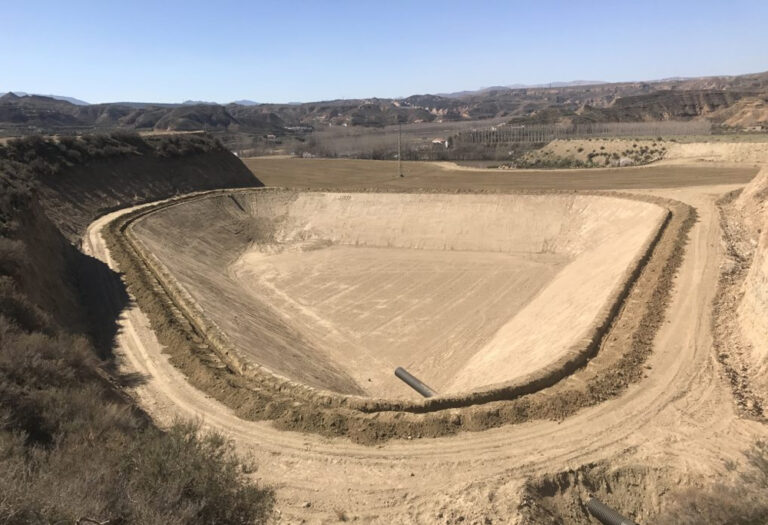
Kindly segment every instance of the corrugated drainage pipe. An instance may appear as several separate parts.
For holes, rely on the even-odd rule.
[[[624,517],[614,510],[595,498],[591,498],[587,503],[587,508],[590,513],[591,514],[604,525],[638,525],[630,519]]]

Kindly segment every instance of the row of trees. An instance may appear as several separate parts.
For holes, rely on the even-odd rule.
[[[558,124],[548,125],[507,125],[461,132],[456,137],[456,143],[481,144],[542,143],[558,139],[569,139],[611,137],[647,137],[697,135],[707,135],[711,133],[711,124],[707,121],[661,121],[659,122],[602,123],[586,123],[567,125]]]
[[[404,160],[510,160],[524,152],[557,139],[601,138],[614,137],[669,137],[689,135],[706,135],[712,132],[711,124],[706,121],[666,121],[660,122],[606,123],[593,123],[566,125],[537,125],[519,126],[502,124],[479,129],[459,129],[440,135],[438,130],[430,130],[432,135],[402,131],[401,152]],[[291,153],[324,157],[346,157],[376,159],[396,159],[398,154],[398,131],[396,127],[383,130],[346,130],[342,133],[333,133],[326,131],[315,132],[307,136],[305,140],[292,143]]]

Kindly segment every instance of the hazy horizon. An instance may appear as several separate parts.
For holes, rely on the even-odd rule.
[[[446,93],[517,84],[534,85],[585,79],[615,82],[754,73],[768,69],[763,51],[768,39],[761,25],[768,15],[768,4],[756,1],[647,3],[641,8],[601,1],[582,6],[572,2],[555,2],[547,6],[504,2],[485,2],[468,10],[466,3],[448,1],[436,4],[341,2],[325,5],[308,2],[220,2],[212,9],[210,3],[169,1],[158,5],[144,0],[125,5],[76,1],[64,4],[47,1],[5,5],[0,42],[6,51],[0,60],[4,76],[0,92],[19,91],[72,97],[93,103],[122,101],[172,103],[194,100],[224,103],[245,99],[263,103],[307,102],[351,98],[395,98],[418,94]]]

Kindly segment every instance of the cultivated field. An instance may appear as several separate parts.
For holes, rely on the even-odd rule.
[[[728,183],[743,184],[751,180],[757,170],[754,161],[746,165],[729,166],[687,165],[654,165],[645,167],[566,170],[508,170],[465,167],[446,162],[409,162],[403,164],[405,176],[400,178],[396,161],[312,159],[274,159],[263,157],[243,160],[264,185],[281,187],[323,189],[364,189],[369,188],[485,191],[536,190],[623,190],[650,188],[667,188],[723,184]],[[695,152],[689,152],[688,162],[695,162],[698,157]],[[760,154],[767,159],[768,154]]]
[[[300,159],[248,159],[246,163],[264,184],[291,189],[239,190],[182,198],[168,205],[116,212],[93,222],[83,244],[88,253],[122,268],[144,311],[135,306],[125,310],[118,342],[125,369],[144,374],[146,382],[134,390],[138,399],[160,423],[181,416],[202,417],[206,425],[224,432],[258,461],[260,478],[277,485],[278,521],[330,523],[335,521],[459,523],[590,523],[582,504],[594,493],[642,523],[685,522],[688,503],[732,514],[737,503],[760,501],[753,485],[738,477],[756,472],[746,453],[768,436],[761,407],[764,389],[749,369],[765,366],[760,311],[766,305],[763,269],[766,175],[755,178],[763,152],[686,144],[687,150],[667,164],[639,168],[563,171],[509,171],[460,168],[450,164],[408,163],[401,178],[394,162]],[[200,347],[199,356],[181,356],[156,310],[144,307],[159,296],[173,299],[173,318],[185,318]],[[406,366],[442,394],[427,404],[390,376],[397,365]],[[523,378],[546,379],[487,398],[471,397]],[[580,341],[592,349],[578,365],[564,367],[562,359]],[[543,374],[555,364],[568,372],[564,377]],[[750,183],[742,198],[730,194]],[[597,331],[601,314],[609,323]]]

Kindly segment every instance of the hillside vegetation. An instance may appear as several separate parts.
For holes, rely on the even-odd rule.
[[[636,139],[632,140],[616,139],[555,140],[538,149],[528,152],[514,163],[514,167],[525,168],[581,168],[604,167],[621,167],[647,164],[663,159],[668,149],[669,143],[659,137],[654,139]]]
[[[143,140],[131,135],[115,135],[57,142],[33,137],[0,147],[0,495],[0,523],[74,523],[84,518],[111,523],[250,523],[264,520],[271,511],[272,493],[247,481],[248,468],[234,455],[230,444],[220,436],[202,433],[192,424],[180,422],[167,431],[161,431],[121,393],[119,386],[140,380],[115,373],[110,353],[111,339],[95,328],[105,315],[118,315],[104,305],[87,304],[93,297],[85,284],[108,269],[77,251],[55,226],[66,222],[62,203],[76,203],[80,222],[101,212],[92,199],[78,200],[96,187],[92,179],[75,177],[72,170],[96,170],[111,163],[155,168],[153,172],[135,173],[140,184],[154,177],[153,194],[135,195],[136,181],[112,181],[111,205],[125,205],[138,199],[159,198],[178,190],[163,169],[189,170],[187,164],[223,153],[217,142],[206,137]],[[190,177],[188,184],[208,188],[216,183],[245,185],[259,182],[250,175],[224,165],[218,181]],[[45,209],[62,213],[52,222]],[[75,226],[69,232],[71,239],[83,231]]]

